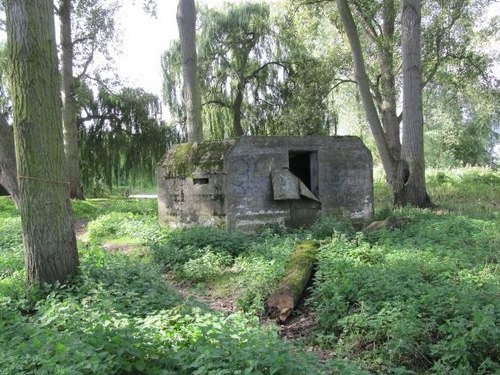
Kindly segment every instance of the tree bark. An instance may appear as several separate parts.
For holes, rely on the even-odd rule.
[[[29,285],[40,285],[44,283],[65,282],[72,275],[77,273],[79,263],[73,224],[63,143],[60,90],[60,78],[58,70],[53,10],[53,0],[6,0],[8,60],[13,103],[14,125],[14,133],[20,200],[20,212],[22,221],[25,252],[25,264]]]
[[[395,42],[394,39],[396,11],[395,6],[395,0],[383,0],[383,19],[382,34],[379,38],[379,57],[381,72],[381,91],[380,104],[381,120],[385,133],[391,154],[394,160],[398,160],[401,152],[400,129],[396,103],[397,99],[397,93],[395,79],[394,58],[393,58]]]
[[[8,124],[4,115],[0,113],[0,183],[7,191],[14,201],[17,207],[19,207],[19,193],[17,180],[15,155],[14,138],[12,128]]]
[[[380,63],[381,67],[382,91],[380,98],[381,122],[370,88],[370,84],[366,69],[358,33],[347,0],[336,0],[337,7],[353,53],[354,70],[366,117],[377,146],[386,175],[387,182],[391,188],[395,205],[405,205],[410,204],[420,207],[426,207],[430,206],[430,200],[425,191],[425,180],[421,180],[424,172],[423,139],[423,125],[418,130],[418,125],[409,122],[403,123],[402,131],[404,147],[400,142],[399,119],[396,112],[396,97],[392,50],[385,44],[392,41],[385,39],[393,33],[394,21],[394,7],[391,0],[384,4],[384,22],[383,29],[384,33],[380,51]],[[413,195],[421,196],[422,187],[426,197],[424,201],[412,199]],[[422,103],[420,90],[420,116],[422,116]],[[409,96],[408,100],[413,101],[419,98]],[[415,182],[409,182],[409,178],[414,178]],[[414,171],[418,176],[410,176]],[[418,105],[414,109],[418,111]]]
[[[267,299],[266,306],[270,317],[277,320],[282,323],[286,321],[289,316],[298,303],[304,292],[311,277],[313,268],[316,261],[316,257],[319,247],[319,243],[315,241],[303,241],[297,245],[286,268],[284,276],[275,292]]]
[[[366,72],[364,59],[358,33],[350,10],[346,0],[336,0],[337,7],[345,30],[347,35],[353,56],[354,66],[354,71],[366,117],[378,149],[384,169],[387,175],[388,181],[391,181],[396,172],[397,161],[393,157],[390,149],[376,109],[370,89],[369,80],[368,76]]]
[[[420,45],[421,33],[421,0],[401,0],[402,14],[401,20],[402,26],[402,52],[403,74],[403,123],[402,156],[408,165],[407,178],[404,188],[404,193],[395,204],[412,205],[419,207],[427,207],[431,205],[430,199],[426,192],[425,175],[423,128],[422,93],[422,77]]]
[[[196,34],[196,10],[194,0],[179,0],[177,11],[177,21],[181,45],[184,86],[183,88],[186,111],[186,116],[187,134],[188,142],[201,142],[203,139],[203,134],[201,110],[201,92],[197,72]]]
[[[239,81],[236,88],[236,93],[235,98],[233,102],[232,108],[233,114],[233,130],[235,137],[239,137],[244,135],[244,131],[241,124],[241,117],[242,113],[241,111],[243,100],[243,92],[245,85],[243,82]]]
[[[77,116],[76,87],[76,81],[73,74],[73,65],[74,53],[72,37],[71,17],[72,13],[72,0],[60,0],[59,7],[61,50],[61,62],[63,103],[62,113],[63,123],[64,147],[68,168],[68,174],[70,185],[70,194],[71,198],[84,199],[81,183],[79,159],[78,134]]]

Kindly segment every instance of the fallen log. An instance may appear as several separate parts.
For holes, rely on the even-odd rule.
[[[284,276],[275,292],[266,300],[266,307],[270,318],[275,319],[280,323],[284,323],[298,303],[310,279],[315,262],[319,246],[319,242],[315,241],[303,241],[298,244],[295,249],[286,268]]]

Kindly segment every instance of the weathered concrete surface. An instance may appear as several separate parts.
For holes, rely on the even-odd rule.
[[[334,137],[313,136],[309,137],[243,137],[233,142],[204,142],[200,144],[173,146],[157,170],[159,197],[159,221],[173,225],[225,225],[231,229],[251,231],[265,225],[278,225],[298,227],[312,224],[318,215],[346,214],[356,220],[369,221],[373,214],[373,186],[371,154],[357,137]],[[273,190],[273,175],[275,186]]]
[[[290,160],[290,152],[299,153],[310,153],[316,159],[317,167],[311,166],[311,172],[317,171],[316,181],[318,191],[316,195],[321,204],[321,212],[324,216],[346,212],[352,219],[369,220],[373,214],[373,192],[372,159],[370,153],[358,137],[335,137],[312,136],[308,137],[242,137],[225,158],[224,164],[226,175],[226,210],[228,227],[233,229],[250,230],[265,224],[278,224],[293,226],[306,223],[298,217],[292,217],[293,213],[299,214],[312,221],[311,210],[316,209],[307,199],[295,208],[293,201],[278,201],[274,200],[270,175],[272,171],[286,168],[291,169]],[[309,204],[310,208],[303,206]]]
[[[160,223],[166,224],[173,227],[179,226],[200,225],[220,226],[225,224],[225,205],[224,192],[225,176],[223,170],[223,157],[232,146],[234,142],[204,142],[200,144],[184,144],[172,146],[156,170],[158,187],[158,210]]]

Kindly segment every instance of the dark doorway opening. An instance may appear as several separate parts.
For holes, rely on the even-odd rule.
[[[5,188],[0,184],[0,196],[8,196],[9,194]]]
[[[290,171],[300,179],[315,196],[319,198],[318,193],[319,193],[318,178],[318,160],[317,151],[289,151],[289,167]]]

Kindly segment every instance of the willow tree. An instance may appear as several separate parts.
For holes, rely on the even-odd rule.
[[[135,185],[139,183],[153,184],[156,166],[168,146],[180,141],[178,134],[163,122],[159,120],[161,105],[159,98],[155,95],[148,93],[141,89],[129,88],[124,88],[118,93],[112,93],[104,89],[100,90],[96,99],[90,89],[86,90],[86,100],[82,100],[84,116],[79,119],[81,124],[82,132],[80,139],[80,147],[82,159],[82,180],[86,187],[97,189],[104,185],[110,190],[120,184]]]
[[[209,135],[218,138],[263,132],[256,124],[273,111],[264,107],[278,107],[272,102],[280,100],[279,83],[289,73],[278,55],[279,50],[276,36],[273,31],[269,5],[262,3],[244,3],[242,4],[226,4],[223,9],[213,8],[201,8],[199,12],[200,30],[198,39],[198,67],[203,101],[202,114]],[[176,41],[163,56],[162,63],[164,74],[164,99],[174,113],[179,115],[183,113],[182,103],[179,103],[180,92],[179,88],[183,78],[180,69],[182,65],[180,44]],[[229,123],[228,129],[224,126]]]
[[[203,140],[202,116],[201,111],[201,95],[199,82],[197,74],[196,30],[196,9],[194,0],[179,0],[177,11],[177,21],[179,33],[182,58],[183,82],[184,80],[183,94],[185,103],[186,117],[187,138],[188,142],[199,142]]]
[[[13,100],[14,132],[16,151],[17,172],[19,183],[20,205],[25,253],[25,264],[29,285],[39,285],[45,283],[65,282],[70,276],[77,273],[79,262],[74,231],[67,179],[67,172],[63,147],[62,122],[60,108],[60,77],[58,69],[53,8],[53,2],[49,0],[6,0],[6,6],[10,86]]]
[[[271,33],[269,5],[254,3],[244,3],[240,5],[226,4],[225,10],[207,9],[201,13],[202,31],[200,37],[200,48],[203,58],[211,62],[207,68],[203,83],[206,86],[211,88],[207,104],[225,107],[230,110],[232,117],[232,129],[235,136],[245,135],[245,130],[242,124],[242,119],[246,90],[251,82],[261,80],[262,87],[268,72],[272,74],[271,69],[276,62],[265,60],[266,52],[270,50],[270,45],[266,43]]]

